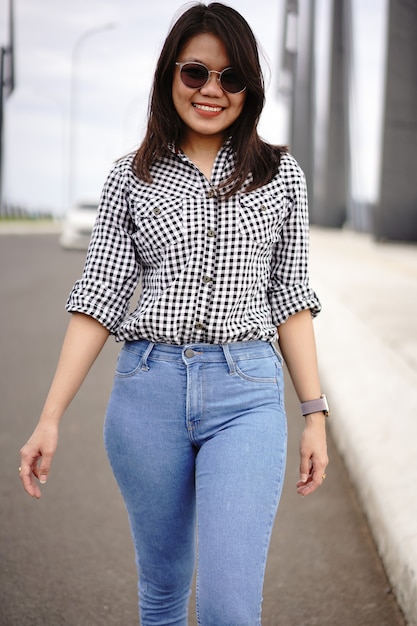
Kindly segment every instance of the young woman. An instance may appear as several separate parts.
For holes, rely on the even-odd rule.
[[[30,496],[40,497],[38,482],[45,483],[57,443],[59,421],[110,334],[123,342],[105,422],[105,443],[110,462],[127,507],[137,559],[141,624],[185,625],[198,542],[197,611],[199,624],[206,626],[253,626],[260,624],[263,577],[271,531],[282,488],[286,455],[286,426],[281,355],[275,348],[277,340],[307,418],[300,446],[300,478],[296,488],[301,495],[311,494],[323,482],[327,461],[325,427],[326,404],[319,382],[312,318],[321,307],[309,284],[307,269],[308,241],[307,195],[303,174],[294,159],[282,148],[268,145],[257,135],[257,125],[264,103],[264,89],[256,42],[247,22],[234,10],[219,3],[193,5],[176,22],[167,37],[156,68],[146,136],[138,152],[121,159],[112,169],[104,188],[82,278],[74,286],[66,307],[72,314],[57,370],[37,427],[21,452],[21,480]],[[143,284],[137,309],[128,314],[128,304],[140,277]]]

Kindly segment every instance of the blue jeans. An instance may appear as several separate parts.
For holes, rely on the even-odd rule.
[[[263,580],[272,527],[282,489],[285,469],[287,432],[283,395],[282,359],[268,342],[254,341],[223,345],[199,344],[176,346],[140,340],[126,343],[119,356],[114,384],[105,421],[105,443],[108,456],[127,508],[134,542],[139,579],[139,609],[142,626],[161,625],[186,626],[189,599],[196,558],[196,540],[198,536],[198,558],[196,591],[198,623],[203,626],[254,626],[260,624]]]

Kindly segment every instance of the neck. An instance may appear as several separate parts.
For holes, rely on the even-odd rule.
[[[194,137],[185,137],[181,144],[181,148],[184,153],[203,173],[209,181],[210,179],[214,162],[219,151],[223,144],[224,139],[222,136],[216,137],[192,136]]]
[[[199,135],[194,135],[192,136],[188,135],[182,139],[180,146],[183,152],[191,159],[197,158],[198,159],[210,157],[214,159],[222,146],[225,138],[222,135],[213,137],[214,136],[207,137]]]

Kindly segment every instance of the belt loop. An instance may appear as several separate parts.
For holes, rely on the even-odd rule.
[[[153,342],[149,342],[149,343],[142,357],[140,366],[143,371],[147,371],[149,370],[149,366],[148,365],[147,360],[151,352],[155,346],[156,344]]]
[[[235,375],[236,373],[236,367],[232,356],[230,350],[229,344],[222,344],[221,346],[223,350],[225,358],[227,362],[229,369],[229,374],[231,375]]]

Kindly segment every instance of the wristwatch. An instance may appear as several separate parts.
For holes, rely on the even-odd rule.
[[[326,417],[329,416],[329,406],[325,394],[321,394],[320,398],[314,400],[303,402],[301,404],[301,411],[303,416],[309,415],[309,414],[317,412],[323,412]]]

